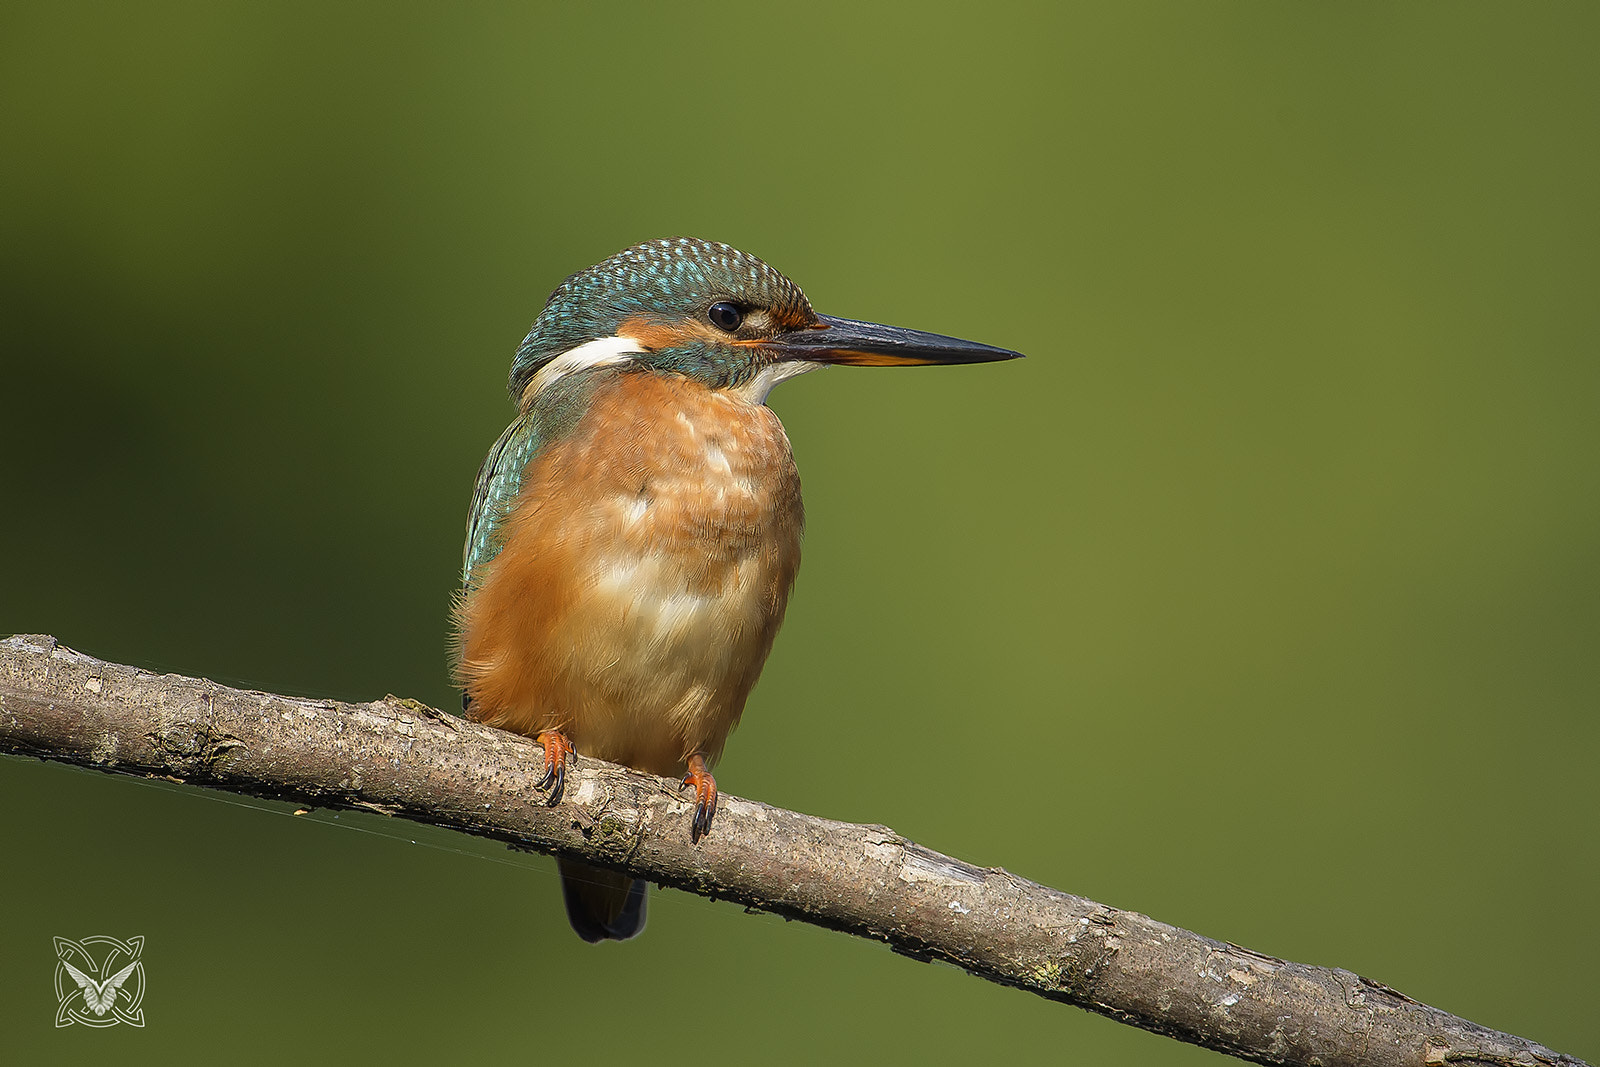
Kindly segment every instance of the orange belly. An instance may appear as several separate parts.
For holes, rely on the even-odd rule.
[[[583,753],[663,775],[681,774],[688,756],[698,751],[714,762],[743,708],[779,629],[799,562],[803,517],[798,478],[783,427],[769,408],[679,377],[636,371],[618,374],[599,388],[577,426],[530,461],[517,502],[505,523],[503,547],[459,610],[461,638],[460,680],[472,698],[473,718],[526,734],[561,729]]]

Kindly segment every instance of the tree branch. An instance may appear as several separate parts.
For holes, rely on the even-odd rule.
[[[168,777],[217,789],[407,818],[622,870],[655,882],[884,942],[914,958],[945,960],[981,977],[1094,1011],[1132,1025],[1260,1063],[1343,1065],[1581,1065],[1581,1061],[1442,1012],[1351,972],[1284,961],[1020,879],[999,868],[981,869],[923,848],[884,827],[834,822],[724,795],[711,836],[689,843],[689,806],[672,782],[584,757],[571,772],[562,803],[549,808],[533,785],[542,771],[542,749],[531,741],[399,698],[355,705],[237,690],[208,681],[106,663],[67,649],[50,637],[20,636],[0,641],[0,751],[127,773]]]

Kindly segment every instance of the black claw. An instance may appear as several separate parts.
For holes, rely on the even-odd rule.
[[[563,794],[566,774],[566,760],[556,762],[547,762],[544,774],[535,784],[535,789],[551,788],[546,800],[547,805],[552,807],[558,804]]]
[[[697,802],[691,826],[691,843],[697,842],[699,838],[708,835],[714,811],[711,805],[702,800]]]

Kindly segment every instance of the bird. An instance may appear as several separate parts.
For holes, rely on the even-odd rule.
[[[784,427],[766,402],[776,384],[823,366],[906,366],[1004,361],[1021,353],[932,333],[817,314],[799,286],[755,256],[714,241],[677,236],[635,244],[569,277],[554,290],[514,355],[508,383],[518,414],[491,447],[478,472],[468,517],[461,590],[455,601],[455,675],[467,718],[532,737],[544,748],[546,802],[558,804],[574,752],[675,779],[693,792],[691,843],[709,833],[719,797],[712,771],[774,644],[799,567],[804,516],[798,473]],[[644,881],[558,857],[568,921],[584,941],[625,940],[640,934],[647,920]]]
[[[118,994],[127,980],[140,965],[140,961],[136,960],[102,981],[98,981],[68,963],[63,959],[61,965],[82,991],[87,1007],[97,1016],[103,1016],[113,1008]]]

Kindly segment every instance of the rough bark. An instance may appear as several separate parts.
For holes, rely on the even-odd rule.
[[[543,771],[542,749],[526,738],[472,723],[402,698],[351,705],[233,689],[202,679],[158,674],[92,659],[43,636],[0,640],[0,751],[125,773],[161,776],[215,789],[407,818],[619,869],[651,881],[880,941],[913,958],[946,960],[975,975],[1097,1012],[1134,1026],[1260,1063],[1364,1066],[1457,1064],[1580,1065],[1582,1061],[1450,1015],[1348,971],[1285,961],[930,851],[883,827],[832,822],[724,794],[711,835],[691,845],[688,804],[675,783],[590,759],[577,760],[560,805],[548,807],[534,785]]]

